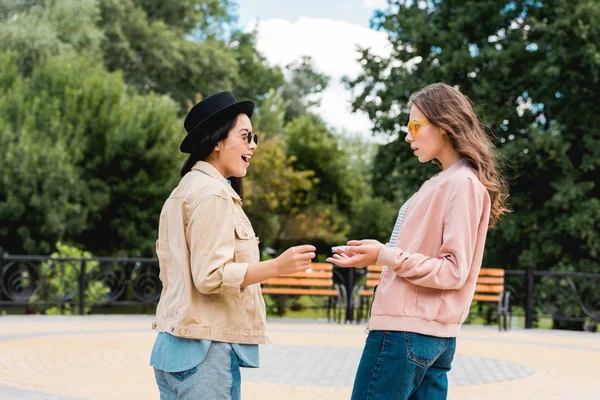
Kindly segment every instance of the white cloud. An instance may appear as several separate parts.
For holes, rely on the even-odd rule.
[[[370,49],[374,53],[381,56],[389,56],[389,45],[385,34],[354,24],[326,19],[302,18],[295,22],[278,19],[274,19],[261,22],[258,27],[257,47],[266,57],[270,63],[285,66],[304,55],[312,56],[317,70],[331,77],[328,88],[323,92],[321,106],[315,111],[334,129],[370,136],[372,125],[367,115],[361,112],[352,113],[350,108],[351,94],[339,81],[344,76],[355,77],[363,70],[358,60],[357,46]]]
[[[363,0],[363,4],[366,8],[373,9],[384,9],[386,8],[388,4],[387,0]]]

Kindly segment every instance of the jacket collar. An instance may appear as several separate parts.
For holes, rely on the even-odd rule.
[[[228,180],[224,177],[221,174],[218,170],[209,163],[204,161],[199,161],[191,168],[204,173],[208,175],[212,178],[216,180],[223,185],[226,191],[230,194],[233,199],[238,201],[241,205],[242,201],[240,197],[231,186]]]

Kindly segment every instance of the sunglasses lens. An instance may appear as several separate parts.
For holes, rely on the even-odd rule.
[[[248,137],[248,141],[249,145],[253,140],[255,144],[258,144],[258,136],[255,134],[249,134]]]

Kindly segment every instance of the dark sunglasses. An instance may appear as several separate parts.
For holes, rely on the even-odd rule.
[[[259,139],[257,135],[258,134],[252,133],[248,133],[247,132],[246,137],[248,144],[252,144],[251,143],[253,140],[255,144],[258,145]]]

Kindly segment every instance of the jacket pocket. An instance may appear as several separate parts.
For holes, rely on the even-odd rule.
[[[235,226],[236,235],[238,239],[243,240],[250,240],[254,237],[254,233],[252,229],[248,226],[245,224],[241,224]]]
[[[440,356],[444,352],[444,348],[446,339],[437,337],[408,332],[403,332],[406,346],[407,358],[412,361],[422,366],[427,367],[431,366]]]
[[[254,260],[256,258],[258,251],[258,247],[256,244],[254,232],[251,227],[245,224],[235,225],[236,244],[235,245],[235,262],[258,262],[258,259]]]

